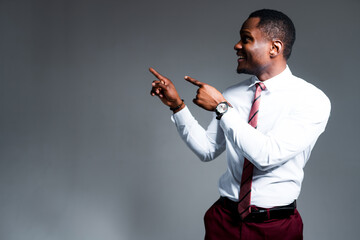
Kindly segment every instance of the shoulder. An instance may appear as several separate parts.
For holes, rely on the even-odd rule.
[[[315,100],[321,101],[325,103],[330,104],[330,101],[326,94],[323,91],[313,84],[299,77],[293,75],[291,85],[291,87],[297,89],[296,93],[297,92],[305,98],[311,100],[317,99]]]
[[[312,111],[317,111],[316,115],[329,116],[331,109],[331,104],[330,100],[324,92],[316,86],[309,82],[299,77],[293,76],[290,82],[291,82],[290,86],[291,90],[290,90],[295,100],[299,105],[297,106],[302,106],[302,108],[312,109]]]

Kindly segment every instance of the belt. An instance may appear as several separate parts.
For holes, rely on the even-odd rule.
[[[270,208],[264,208],[253,206],[251,206],[251,213],[242,221],[249,222],[263,222],[267,220],[274,219],[284,219],[289,217],[295,213],[296,205],[296,199],[294,202],[290,204],[285,206],[281,206]],[[225,197],[220,197],[219,201],[222,205],[222,206],[230,211],[234,214],[238,215],[238,202],[235,202]]]

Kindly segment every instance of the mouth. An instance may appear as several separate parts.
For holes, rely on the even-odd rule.
[[[238,60],[238,62],[242,61],[246,59],[245,55],[243,53],[237,52]]]
[[[240,62],[245,60],[245,56],[239,55],[237,56],[239,56],[238,61],[239,62]]]

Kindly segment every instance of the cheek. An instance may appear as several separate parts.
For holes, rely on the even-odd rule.
[[[269,57],[269,52],[268,54],[267,48],[266,48],[263,46],[259,46],[253,49],[253,59],[257,61],[258,62],[262,62],[266,61]]]

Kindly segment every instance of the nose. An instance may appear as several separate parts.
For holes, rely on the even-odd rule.
[[[234,49],[234,50],[238,51],[237,50],[243,49],[242,48],[241,40],[235,44]]]

